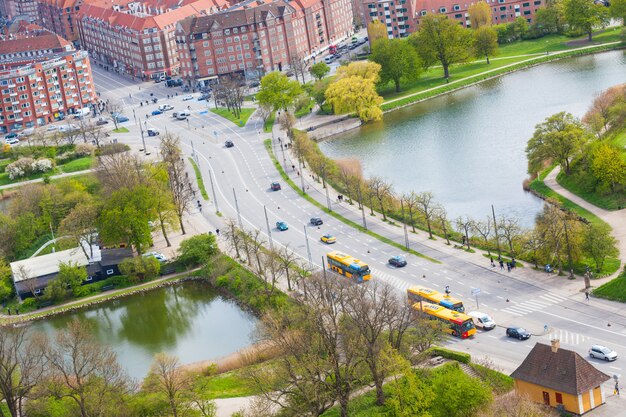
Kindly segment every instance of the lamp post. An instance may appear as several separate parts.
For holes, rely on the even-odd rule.
[[[147,151],[145,142],[144,133],[144,132],[140,124],[140,129],[142,141],[144,153],[144,155],[147,155]]]

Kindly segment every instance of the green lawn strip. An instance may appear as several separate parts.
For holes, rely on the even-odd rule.
[[[111,130],[113,131],[111,132],[118,133],[125,133],[129,132],[129,129],[125,127],[120,127],[116,129]]]
[[[504,394],[511,391],[514,387],[514,379],[505,374],[475,363],[470,363],[469,365],[490,387],[495,394],[498,395]]]
[[[496,67],[496,70],[487,73],[478,71],[468,74],[458,82],[451,84],[447,84],[443,78],[439,78],[438,88],[391,102],[385,103],[380,107],[385,111],[390,110],[435,96],[491,78],[541,63],[563,58],[570,57],[614,49],[619,47],[619,45],[609,45],[601,44],[596,47],[579,50],[574,50],[569,52],[556,55],[549,55],[532,59],[528,57],[513,58],[513,62],[520,61],[525,61],[518,64],[505,67],[498,68],[497,64],[493,63],[487,68],[482,68],[487,71]],[[406,90],[398,94],[400,97],[409,95],[417,91],[433,87],[424,86],[424,87]],[[455,69],[453,66],[451,80],[455,80],[463,72],[459,69],[464,66],[459,66]],[[472,63],[464,65],[487,65],[481,64]],[[392,99],[391,94],[385,98]]]
[[[43,317],[48,315],[52,315],[78,309],[87,304],[102,302],[114,297],[118,297],[131,294],[135,292],[144,291],[160,285],[178,281],[188,276],[190,273],[184,272],[173,276],[160,281],[156,280],[142,284],[118,290],[114,290],[110,292],[96,296],[91,295],[82,300],[73,300],[69,302],[44,311],[36,311],[32,313],[0,318],[0,325],[7,325],[15,323],[24,322]]]
[[[441,263],[441,262],[420,253],[412,249],[406,249],[406,247],[388,238],[366,229],[361,225],[344,217],[337,213],[328,209],[328,208],[307,194],[303,192],[301,188],[293,182],[285,172],[274,154],[271,143],[271,139],[266,139],[264,143],[269,155],[282,178],[302,197],[326,213],[348,225],[381,241],[402,250],[435,263]]]
[[[66,173],[86,170],[90,169],[95,161],[95,157],[90,156],[75,159],[65,164],[58,166],[59,169]]]
[[[203,385],[204,388],[202,392],[211,399],[215,399],[239,397],[243,397],[261,394],[258,388],[249,382],[244,375],[243,369],[238,369],[221,374],[205,377],[208,383]],[[260,364],[251,366],[267,366],[267,362]]]
[[[267,133],[271,133],[273,126],[275,122],[276,112],[274,111],[272,111],[270,115],[264,123],[264,132]]]
[[[594,296],[614,301],[626,302],[626,269],[621,275],[608,282],[593,290],[592,292]]]
[[[295,112],[295,116],[296,118],[300,118],[307,115],[311,113],[311,109],[315,106],[315,101],[311,98],[308,105]]]
[[[19,183],[23,181],[26,181],[43,178],[46,175],[57,175],[61,172],[58,167],[44,173],[40,173],[32,174],[28,176],[17,179],[10,179],[7,172],[0,173],[0,186],[5,185]]]
[[[389,411],[385,405],[381,406],[376,405],[376,394],[374,389],[362,395],[356,397],[350,400],[349,407],[351,417],[385,417],[389,416]],[[339,406],[334,406],[322,414],[321,417],[341,417],[341,411]],[[383,390],[389,395],[389,390],[385,384]]]
[[[617,192],[606,195],[596,192],[596,190],[589,191],[583,186],[576,181],[573,175],[566,175],[562,170],[556,178],[558,183],[566,189],[576,195],[588,202],[598,207],[608,210],[617,210],[620,208],[626,207],[626,193]]]
[[[246,124],[250,116],[254,113],[255,109],[253,108],[242,108],[239,119],[230,111],[226,108],[219,107],[217,108],[211,108],[210,111],[236,124],[237,126],[242,127]]]
[[[194,169],[198,185],[198,187],[202,196],[205,201],[209,200],[208,194],[205,188],[202,176],[199,168],[193,159],[193,158],[189,157],[188,158]]]

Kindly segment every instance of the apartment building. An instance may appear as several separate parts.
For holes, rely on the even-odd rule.
[[[2,12],[10,19],[20,16],[27,16],[30,21],[35,21],[38,19],[38,15],[37,4],[36,0],[0,0],[3,4],[0,8]]]
[[[368,22],[374,20],[378,20],[385,24],[389,38],[397,38],[406,37],[415,30],[416,21],[415,18],[415,0],[364,0],[363,4],[363,8],[365,15],[364,19]]]
[[[190,18],[178,23],[176,36],[181,66],[181,76],[191,85],[197,82],[205,82],[220,75],[232,73],[240,73],[248,78],[255,78],[271,71],[280,71],[288,68],[292,60],[307,61],[312,59],[331,45],[352,35],[352,12],[350,0],[294,0],[288,1],[280,0],[270,1],[256,0],[242,3],[222,12],[213,15]]]
[[[214,13],[229,6],[226,0],[199,0],[180,6],[181,1],[170,6],[166,2],[155,1],[142,3],[138,2],[117,3],[110,7],[97,4],[86,3],[81,6],[77,23],[81,48],[88,51],[93,59],[115,71],[144,79],[160,77],[162,75],[177,75],[180,67],[174,34],[177,22],[191,16],[200,16]]]
[[[96,94],[91,71],[89,58],[86,52],[74,50],[71,43],[50,32],[42,31],[4,36],[0,41],[0,61],[2,65],[0,72],[0,132],[19,131],[27,127],[41,126],[62,118],[66,115],[88,106],[96,101]]]
[[[545,5],[545,0],[484,0],[492,9],[493,24],[507,23],[512,22],[519,17],[523,17],[530,23],[532,22],[536,11],[541,7]],[[429,13],[439,13],[447,15],[450,18],[456,20],[465,27],[470,27],[469,7],[477,1],[465,2],[457,0],[418,0],[416,12],[417,24],[419,24],[419,18]]]
[[[39,24],[50,31],[55,33],[67,40],[73,42],[78,41],[78,32],[76,20],[78,13],[83,2],[82,0],[38,0],[38,4]]]

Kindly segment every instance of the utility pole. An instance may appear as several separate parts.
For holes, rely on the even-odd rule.
[[[216,214],[220,212],[214,186],[213,182],[212,177],[211,169],[209,169],[209,173],[210,183],[214,200],[216,208]]]
[[[362,214],[362,218],[363,226],[365,229],[366,230],[368,230],[366,220],[364,207],[362,203],[361,191],[360,186],[357,189],[358,203],[360,206]]]
[[[306,194],[305,186],[304,181],[304,172],[302,168],[305,165],[303,164],[299,165],[300,170],[300,174],[301,182],[302,192]]]
[[[242,221],[239,208],[235,190],[234,186],[233,188],[233,192],[236,209],[238,218],[239,226],[241,230],[245,230],[243,228]]]
[[[405,221],[404,208],[403,204],[403,200],[402,199],[400,200],[401,204],[401,209],[403,228],[404,229],[405,245],[405,246],[408,251],[410,247],[409,243],[409,240],[407,226]]]
[[[273,250],[273,241],[270,227],[268,218],[266,206],[264,206],[264,212],[265,216],[266,224],[269,240],[270,250]]]
[[[307,227],[308,226],[304,225],[304,231],[308,257],[309,263],[311,269],[313,268],[312,259],[309,243],[308,238]]]
[[[145,145],[144,132],[142,128],[140,123],[140,128],[141,136],[143,147],[144,155],[147,155],[146,144]]]

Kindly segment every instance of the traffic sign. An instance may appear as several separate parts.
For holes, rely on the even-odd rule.
[[[479,293],[480,295],[481,289],[479,288],[473,288],[471,289],[471,293],[473,296],[477,296]]]

